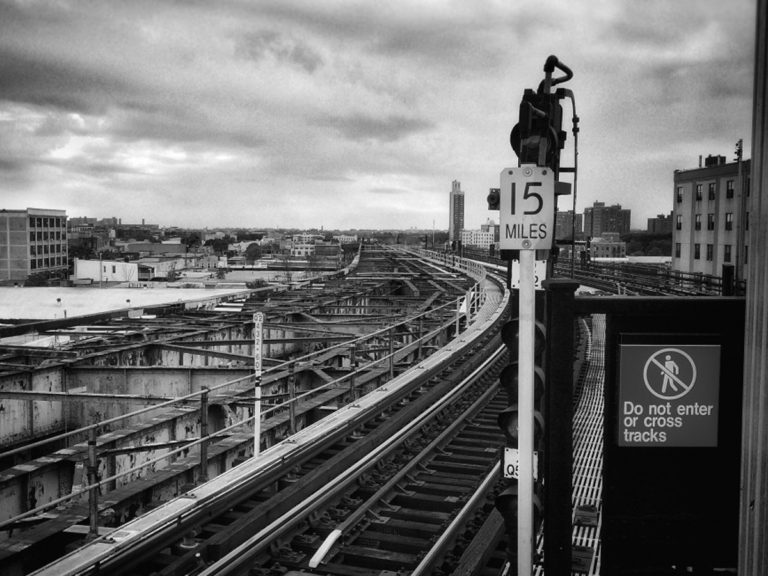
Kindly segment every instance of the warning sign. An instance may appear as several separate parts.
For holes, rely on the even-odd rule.
[[[620,347],[618,422],[618,446],[690,447],[717,447],[718,425],[718,407],[720,367],[720,345],[647,345],[625,344]]]

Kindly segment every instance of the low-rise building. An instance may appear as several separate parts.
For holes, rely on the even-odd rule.
[[[332,239],[336,241],[340,244],[355,244],[359,241],[357,235],[347,235],[343,234],[341,235],[334,235]]]
[[[74,263],[72,279],[76,282],[90,281],[94,283],[109,282],[135,282],[140,279],[138,262],[129,262],[113,260],[88,260],[75,258]]]
[[[484,230],[461,230],[459,236],[463,246],[470,246],[483,248],[487,248],[494,243],[495,232],[490,229]]]
[[[600,236],[592,239],[590,243],[590,254],[591,258],[626,258],[626,243],[620,240],[620,234],[615,232],[605,232]]]

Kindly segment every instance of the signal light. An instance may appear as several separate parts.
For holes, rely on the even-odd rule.
[[[503,342],[507,348],[513,363],[516,362],[518,357],[518,348],[519,322],[518,318],[513,318],[502,327],[501,336]],[[542,363],[544,353],[546,346],[546,326],[541,322],[536,320],[535,325],[534,356],[537,364]]]
[[[497,422],[499,426],[504,433],[509,447],[517,448],[519,435],[519,409],[515,400],[515,404],[507,407],[500,412],[497,418]],[[534,410],[534,443],[537,444],[543,440],[544,428],[544,419],[540,410]]]
[[[500,188],[490,188],[489,193],[487,197],[488,209],[491,210],[500,210]]]
[[[517,533],[517,512],[518,490],[517,481],[513,480],[511,485],[508,486],[497,495],[495,499],[495,506],[504,520],[506,530],[510,543],[516,539]]]

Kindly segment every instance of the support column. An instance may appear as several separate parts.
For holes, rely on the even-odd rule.
[[[549,574],[571,574],[572,555],[572,472],[573,450],[572,446],[574,331],[574,298],[578,283],[571,280],[545,280],[543,284],[546,290],[546,363],[547,369],[545,389],[545,458],[546,498],[544,504],[544,550],[545,572]]]
[[[200,482],[203,483],[208,481],[208,473],[207,469],[208,463],[208,444],[207,440],[208,434],[208,399],[209,389],[204,386],[201,396],[200,414],[201,422],[201,429],[200,434],[202,441],[200,445]]]
[[[738,574],[768,574],[768,497],[768,295],[765,290],[768,280],[768,268],[765,264],[768,253],[768,104],[768,0],[757,0],[757,13],[752,140],[752,147],[749,248],[749,259],[746,266],[747,284],[743,415],[742,436],[742,488],[740,512],[739,564]]]
[[[94,486],[98,481],[98,464],[96,452],[96,427],[90,429],[89,433],[88,448],[88,465],[87,470],[88,484],[92,486],[89,490],[89,530],[88,539],[94,539],[98,537],[98,498],[99,486]]]

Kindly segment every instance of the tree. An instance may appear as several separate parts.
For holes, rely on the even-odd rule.
[[[169,269],[166,275],[166,281],[169,282],[174,282],[178,277],[178,273],[175,268],[175,264],[173,264]]]
[[[253,242],[247,246],[245,254],[245,258],[246,264],[252,265],[255,261],[261,258],[262,253],[261,246],[257,242]]]
[[[49,285],[49,281],[53,275],[50,271],[45,271],[43,272],[38,272],[30,274],[24,282],[24,286],[29,287],[44,287]]]
[[[218,238],[205,241],[204,246],[210,246],[215,254],[220,256],[226,253],[229,246],[229,241],[225,238]]]

